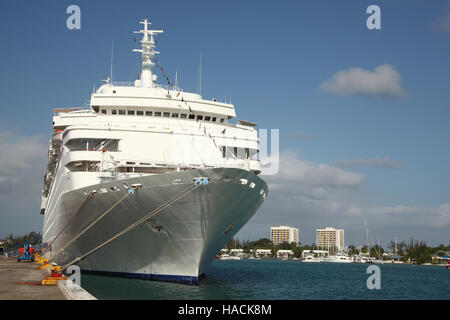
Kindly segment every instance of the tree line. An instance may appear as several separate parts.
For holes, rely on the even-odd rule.
[[[450,244],[446,247],[443,243],[436,247],[428,246],[425,241],[418,241],[413,238],[411,238],[409,242],[403,241],[396,243],[393,239],[387,246],[389,252],[393,252],[397,246],[397,253],[402,261],[407,262],[409,261],[418,264],[431,263],[433,254],[444,255],[446,251],[450,251]],[[268,249],[272,250],[272,256],[275,256],[277,250],[292,250],[295,257],[299,258],[304,250],[312,250],[325,249],[323,248],[317,248],[315,244],[309,245],[305,245],[285,242],[278,245],[275,245],[270,239],[264,238],[255,241],[245,240],[241,240],[233,237],[225,246],[226,249],[243,249],[244,253],[250,254],[251,250],[262,249]],[[347,253],[351,256],[358,255],[362,253],[367,254],[368,250],[367,245],[358,248],[352,244],[347,247]],[[383,254],[388,251],[379,245],[370,246],[370,256],[383,259]]]
[[[4,250],[6,251],[10,249],[12,249],[25,243],[30,244],[37,244],[42,242],[42,236],[40,232],[32,232],[22,235],[16,235],[10,234],[3,240],[5,241],[4,246]]]

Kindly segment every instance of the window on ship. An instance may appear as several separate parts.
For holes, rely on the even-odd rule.
[[[70,151],[100,151],[104,149],[107,151],[119,151],[118,148],[119,139],[86,139],[79,138],[75,139],[72,139],[66,142],[65,145]]]

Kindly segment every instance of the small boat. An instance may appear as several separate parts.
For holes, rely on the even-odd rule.
[[[305,259],[302,260],[302,262],[313,263],[323,262],[323,259],[321,258],[310,256],[306,256]]]
[[[347,256],[342,254],[338,254],[338,255],[324,257],[323,261],[325,262],[342,263],[352,263],[352,259],[351,258]]]
[[[220,258],[220,260],[240,260],[242,259],[238,256],[234,256],[227,254],[223,254]]]

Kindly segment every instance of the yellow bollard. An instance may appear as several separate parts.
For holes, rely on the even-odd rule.
[[[44,270],[48,268],[54,267],[50,264],[48,263],[46,263],[42,265],[39,267],[39,269]]]

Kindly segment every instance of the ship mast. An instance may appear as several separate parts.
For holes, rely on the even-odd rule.
[[[139,83],[141,87],[148,88],[153,88],[156,80],[156,75],[153,75],[152,69],[154,65],[152,59],[154,55],[160,53],[154,50],[155,44],[154,35],[161,33],[163,33],[163,30],[149,30],[148,27],[151,24],[146,17],[145,19],[139,23],[144,25],[144,29],[139,31],[135,31],[134,33],[140,33],[144,35],[141,41],[142,49],[134,49],[133,52],[140,52],[142,55],[142,68],[141,77]]]

